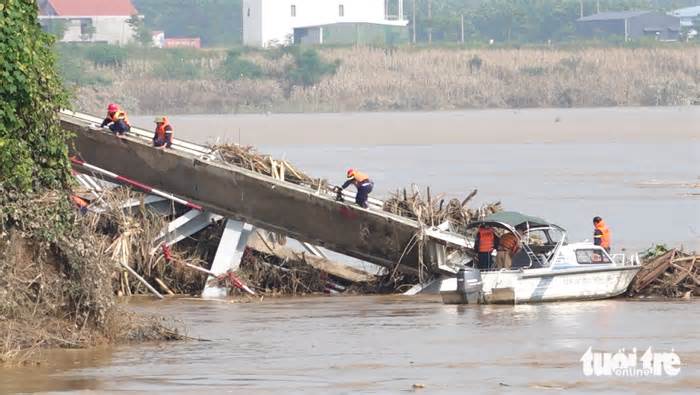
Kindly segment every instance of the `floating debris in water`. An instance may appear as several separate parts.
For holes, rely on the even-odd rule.
[[[654,295],[688,299],[691,295],[700,296],[700,256],[693,253],[689,253],[679,249],[668,250],[665,246],[657,246],[647,251],[643,257],[642,268],[635,277],[630,286],[628,292],[629,296],[640,295],[647,296]]]

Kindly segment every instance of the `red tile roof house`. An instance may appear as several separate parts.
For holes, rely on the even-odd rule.
[[[65,42],[104,42],[119,45],[126,44],[134,39],[134,29],[126,22],[130,17],[139,14],[130,0],[38,0],[40,22],[45,23],[49,20],[62,20],[66,22],[66,28],[64,36],[60,41]]]

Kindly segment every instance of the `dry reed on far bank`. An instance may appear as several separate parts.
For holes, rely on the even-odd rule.
[[[696,103],[700,100],[700,47],[668,48],[626,49],[622,48],[586,49],[575,51],[543,49],[504,49],[470,50],[429,49],[417,51],[398,50],[389,52],[373,48],[333,49],[323,52],[328,59],[343,58],[342,66],[336,76],[325,80],[315,89],[298,90],[294,99],[306,103],[338,103],[338,110],[423,110],[478,108],[569,107],[648,105],[682,105]]]
[[[447,110],[481,108],[636,106],[688,105],[700,103],[700,46],[687,46],[674,48],[587,48],[576,50],[550,49],[455,49],[435,48],[419,49],[403,48],[390,50],[366,47],[320,49],[321,56],[328,61],[342,61],[336,74],[325,78],[316,86],[292,88],[291,95],[285,95],[285,83],[277,78],[288,59],[283,57],[275,59],[255,53],[242,55],[276,76],[253,80],[223,81],[213,72],[204,74],[200,79],[176,81],[154,78],[143,66],[133,68],[134,73],[115,73],[111,87],[79,87],[76,106],[82,110],[100,112],[107,99],[103,93],[106,89],[117,94],[109,96],[111,101],[117,100],[133,113],[214,113],[280,111],[306,112],[333,111]]]

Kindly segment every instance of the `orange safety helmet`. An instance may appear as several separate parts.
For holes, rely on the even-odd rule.
[[[113,103],[110,103],[107,108],[108,112],[115,112],[119,110],[118,105]]]
[[[351,168],[347,170],[347,179],[349,180],[354,178],[355,174],[355,170]]]

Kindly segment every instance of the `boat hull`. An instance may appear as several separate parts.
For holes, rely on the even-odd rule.
[[[517,271],[505,271],[482,272],[483,293],[479,303],[495,304],[502,303],[509,304],[532,303],[573,300],[590,300],[610,298],[623,294],[640,268],[636,266],[602,266],[600,267],[560,269],[552,270],[548,268]],[[439,290],[444,303],[449,304],[465,304],[466,298],[457,289],[457,282],[456,278],[444,279]]]

